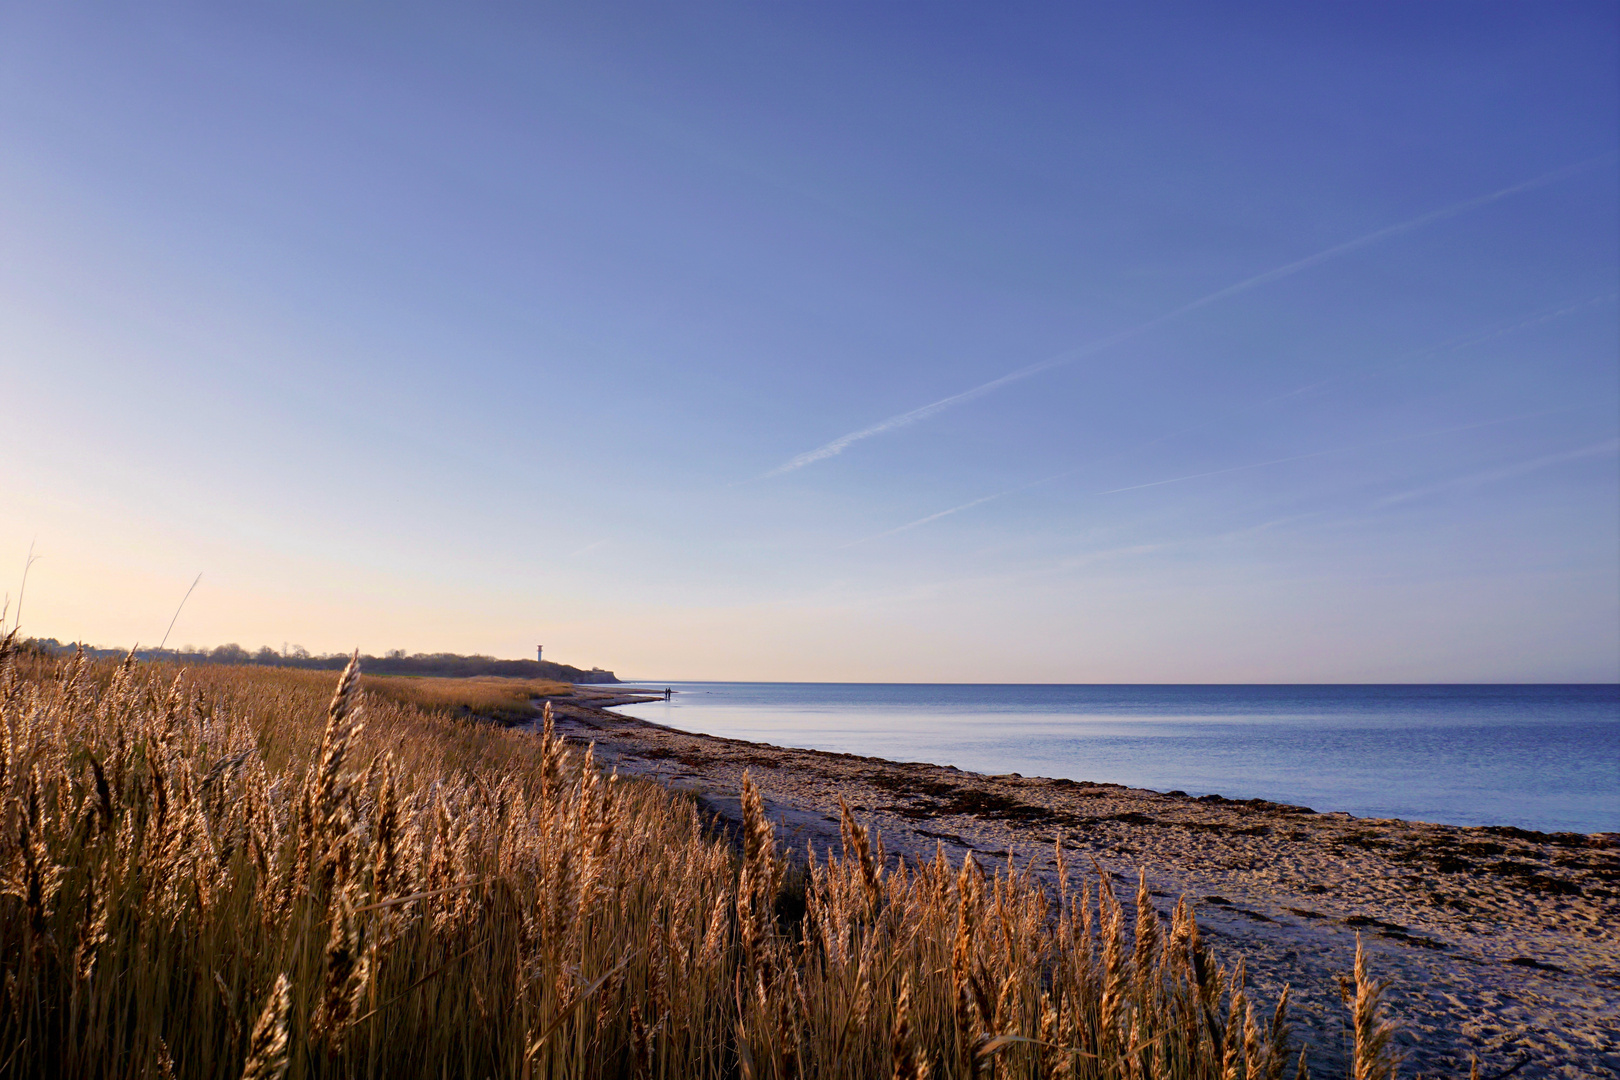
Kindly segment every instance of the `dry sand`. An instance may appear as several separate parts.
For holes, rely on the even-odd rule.
[[[554,699],[559,731],[578,743],[595,742],[598,760],[624,775],[652,778],[691,796],[724,821],[740,818],[737,795],[745,769],[757,783],[785,842],[799,851],[837,846],[839,798],[881,835],[889,857],[931,858],[940,844],[954,862],[971,850],[982,863],[1010,858],[1051,878],[1055,842],[1066,845],[1070,867],[1098,866],[1132,888],[1142,870],[1166,915],[1178,896],[1187,895],[1224,961],[1245,955],[1253,986],[1270,1002],[1286,983],[1294,989],[1293,1018],[1318,1077],[1344,1074],[1345,1017],[1336,980],[1351,969],[1357,934],[1366,942],[1376,974],[1392,980],[1391,1015],[1403,1026],[1404,1076],[1468,1076],[1469,1053],[1479,1054],[1483,1076],[1620,1077],[1620,835],[1539,834],[1510,828],[1467,828],[1324,813],[1257,800],[1237,801],[1065,780],[1002,776],[689,734],[605,711],[605,706],[649,699],[603,687],[579,687],[572,698]]]

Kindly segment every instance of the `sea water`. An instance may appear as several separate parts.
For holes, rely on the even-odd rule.
[[[621,712],[681,730],[788,746],[948,765],[979,772],[1111,782],[1157,790],[1265,799],[1351,814],[1467,825],[1508,825],[1544,831],[1620,831],[1620,685],[1183,686],[746,683],[638,684],[675,690],[671,700],[623,707]]]

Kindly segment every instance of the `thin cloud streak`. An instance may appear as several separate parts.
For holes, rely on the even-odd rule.
[[[1595,444],[1569,451],[1537,457],[1513,465],[1469,475],[1385,497],[1374,504],[1378,508],[1408,502],[1447,490],[1474,487],[1529,474],[1550,467],[1578,460],[1620,453],[1620,438],[1612,438]]]
[[[1077,469],[1070,470],[975,499],[963,504],[924,517],[891,529],[841,545],[840,548],[848,548],[897,534],[974,507],[1051,482],[1073,474]]]
[[[1129,328],[1014,371],[957,394],[936,401],[847,434],[797,456],[763,475],[761,479],[771,478],[838,455],[856,442],[918,423],[948,409],[976,399],[1011,384],[1105,350],[1205,307],[1376,243],[1485,206],[1492,203],[1561,180],[1616,155],[1611,153],[1595,157],[1370,233],[1240,281]]]
[[[1332,375],[1302,387],[1283,392],[1231,411],[1202,424],[1158,437],[1144,447],[1207,427],[1238,411],[1248,411],[1341,384],[1360,382],[1426,357],[1457,352],[1527,330],[1603,304],[1612,304],[1620,300],[1620,292],[1608,292],[1534,312],[1513,324],[1423,347],[1353,373],[1343,373]]]
[[[1140,490],[1209,477],[1338,454],[1357,452],[1484,428],[1538,417],[1570,410],[1546,410],[1435,430],[1344,447],[1335,448],[1202,472],[1140,484],[1121,487],[1092,493],[1097,496],[1108,495]]]
[[[1620,299],[1620,292],[1599,295],[1535,313],[1512,325],[1422,348],[1357,374],[1354,379],[1370,378],[1378,372],[1442,352],[1454,352],[1531,328],[1603,303],[1612,303]],[[1311,384],[1273,395],[1215,416],[1207,421],[1161,435],[1126,450],[1122,450],[1093,460],[1092,464],[1135,451],[1139,451],[1212,426],[1231,416],[1257,409],[1350,380],[1349,376],[1335,375]],[[1068,477],[1086,466],[1077,467],[981,497],[876,534],[840,545],[839,549],[846,549],[903,532],[1004,497]]]
[[[1234,466],[1139,484],[1087,493],[1093,497],[1129,492],[1315,458],[1372,449],[1493,426],[1572,410],[1554,409],[1518,415],[1349,446],[1335,448]],[[985,496],[880,533],[839,546],[846,548],[894,535],[985,503],[1072,475],[1078,468]]]
[[[878,602],[884,603],[897,599],[927,599],[945,593],[959,593],[964,587],[1003,586],[1036,578],[1048,577],[1084,568],[1094,563],[1231,540],[1322,517],[1321,511],[1290,515],[1215,533],[1117,546],[1070,555],[1037,567],[993,574],[986,574],[932,581],[880,598]]]
[[[947,409],[983,396],[1000,388],[1109,346],[1145,329],[1144,325],[1074,351],[1023,368],[971,389],[890,418],[864,429],[844,435],[820,447],[797,456],[761,477],[767,478],[783,474],[839,454],[856,442],[919,422]]]
[[[1051,565],[1048,571],[1059,572],[1083,568],[1096,562],[1123,556],[1151,554],[1161,551],[1185,548],[1201,544],[1217,543],[1254,535],[1299,522],[1321,517],[1320,511],[1311,513],[1290,515],[1219,532],[1099,550],[1066,557]]]

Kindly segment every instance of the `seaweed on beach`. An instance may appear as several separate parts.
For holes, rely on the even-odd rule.
[[[1022,802],[1000,792],[964,787],[951,787],[945,798],[925,798],[890,808],[893,813],[916,820],[955,816],[968,816],[987,821],[1016,822],[1026,824],[1080,824],[1084,821],[1045,807]]]
[[[925,796],[936,798],[953,795],[960,791],[961,785],[897,770],[879,770],[862,774],[861,779],[870,786],[896,794]]]

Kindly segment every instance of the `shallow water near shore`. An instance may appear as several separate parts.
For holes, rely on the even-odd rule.
[[[689,732],[797,747],[947,765],[984,773],[1041,776],[1301,804],[1318,810],[1462,825],[1506,825],[1545,831],[1620,831],[1620,685],[1173,686],[749,683],[632,683],[676,690],[672,700],[619,707],[622,713]]]

